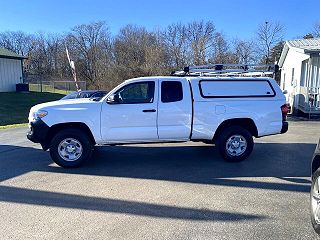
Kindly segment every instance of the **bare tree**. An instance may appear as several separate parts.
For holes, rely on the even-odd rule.
[[[24,33],[24,32],[19,31],[15,32],[11,31],[7,31],[7,32],[0,33],[0,47],[8,49],[18,54],[25,55],[27,55],[32,48],[33,42],[33,35]]]
[[[162,34],[162,38],[163,42],[166,46],[169,53],[170,59],[168,60],[172,63],[171,64],[174,69],[178,69],[190,64],[191,59],[190,58],[190,50],[188,38],[188,28],[187,26],[180,23],[176,23],[178,24],[172,24],[168,26]]]
[[[188,32],[189,40],[191,45],[193,61],[193,64],[198,65],[199,65],[207,63],[209,56],[211,53],[212,48],[215,35],[215,27],[213,23],[214,22],[209,21],[205,22],[203,20],[198,22],[196,21],[193,22],[188,24]]]
[[[88,83],[96,88],[100,88],[103,84],[102,82],[108,80],[103,78],[103,74],[106,70],[110,64],[112,58],[111,49],[110,34],[106,25],[105,22],[92,22],[94,23],[78,25],[74,27],[68,35],[65,40],[67,45],[70,46],[70,52],[73,57],[76,61],[77,68],[80,73],[79,75],[83,78],[88,81]]]
[[[282,41],[284,28],[280,23],[276,22],[270,22],[266,21],[266,22],[259,25],[256,33],[257,37],[257,45],[261,58],[267,64],[272,62],[272,59],[270,58],[271,50],[276,44]]]
[[[230,45],[227,39],[223,33],[219,32],[217,32],[214,37],[212,47],[212,58],[208,61],[211,63],[235,63],[236,61],[236,55],[231,50]]]
[[[23,32],[0,32],[0,46],[29,57],[24,64],[30,79],[56,80],[63,79],[72,79],[71,73],[65,50],[67,44],[71,56],[76,66],[78,80],[86,80],[88,88],[99,88],[110,89],[120,82],[131,77],[154,75],[165,75],[173,70],[180,69],[188,65],[200,65],[208,63],[242,63],[246,64],[252,62],[255,55],[255,45],[259,46],[260,53],[264,62],[269,62],[278,57],[281,46],[277,44],[282,36],[283,27],[277,23],[269,23],[261,24],[257,32],[257,44],[250,41],[243,41],[237,40],[232,44],[224,34],[215,31],[215,27],[212,21],[196,21],[185,24],[179,23],[169,25],[162,31],[149,31],[142,27],[128,25],[122,28],[116,36],[112,37],[105,22],[95,22],[76,26],[63,35],[39,33],[31,35]]]
[[[65,58],[64,50],[63,43],[64,39],[63,35],[38,33],[39,34],[34,35],[32,42],[32,48],[28,54],[28,58],[25,62],[25,66],[29,80],[30,81],[34,81],[46,79],[47,80],[54,80],[64,78],[66,75],[66,64],[64,60]]]
[[[152,42],[147,46],[146,51],[146,62],[145,67],[149,74],[152,75],[167,75],[173,66],[170,63],[170,55],[166,45],[163,41],[162,34],[160,31],[155,31],[150,33],[152,36]]]
[[[253,41],[252,40],[248,40],[250,41],[236,39],[235,41],[234,39],[234,46],[236,58],[236,63],[241,64],[249,64],[254,62],[255,60],[255,45]]]
[[[145,28],[132,25],[128,25],[123,28],[120,31],[114,42],[114,52],[117,69],[116,69],[119,80],[123,80],[127,78],[148,75],[163,74],[167,67],[166,61],[167,57],[164,44],[161,41],[160,34],[152,32],[148,32]]]
[[[46,40],[46,36],[42,33],[38,33],[34,38],[33,43],[33,50],[29,52],[28,57],[29,57],[28,62],[28,68],[30,72],[31,76],[34,75],[36,79],[31,79],[34,80],[38,80],[38,78],[44,78],[47,74],[47,76],[51,74],[49,63],[50,59],[48,58],[50,57],[47,50]]]
[[[313,33],[312,33],[314,37],[320,37],[320,21],[319,21],[315,23],[313,27]]]

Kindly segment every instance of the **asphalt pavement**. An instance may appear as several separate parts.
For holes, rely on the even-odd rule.
[[[52,162],[48,153],[41,150],[39,145],[29,142],[25,136],[26,128],[0,130],[0,239],[135,239],[139,240],[146,239],[246,239],[318,239],[311,226],[309,211],[310,161],[320,135],[320,122],[297,121],[289,123],[289,133],[256,139],[256,143],[251,157],[242,163],[228,163],[223,161],[213,145],[198,143],[164,144],[152,144],[105,147],[98,147],[91,161],[82,167],[75,169],[63,169]]]

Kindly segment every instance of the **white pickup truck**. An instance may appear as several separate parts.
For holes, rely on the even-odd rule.
[[[50,155],[57,164],[64,167],[74,167],[78,166],[91,157],[94,145],[112,145],[136,143],[176,142],[199,141],[215,143],[224,159],[228,161],[240,161],[246,159],[253,150],[253,137],[260,137],[275,134],[285,133],[289,127],[286,121],[287,109],[285,97],[274,79],[268,77],[218,76],[200,76],[181,76],[155,77],[144,77],[127,80],[112,90],[104,97],[98,101],[94,99],[85,99],[63,100],[40,104],[31,108],[29,116],[29,125],[30,129],[26,137],[32,141],[41,144],[44,150],[50,149]]]

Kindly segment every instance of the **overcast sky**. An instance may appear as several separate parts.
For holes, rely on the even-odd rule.
[[[257,25],[266,21],[277,21],[281,23],[285,26],[285,38],[290,39],[302,36],[306,33],[311,31],[313,25],[316,21],[320,21],[320,0],[306,0],[302,1],[292,0],[271,0],[257,1],[249,0],[245,1],[227,0],[214,1],[214,0],[193,1],[187,0],[163,0],[159,1],[135,0],[111,0],[113,1],[103,0],[54,0],[50,1],[42,0],[1,0],[0,31],[15,31],[20,30],[32,33],[40,31],[45,32],[53,32],[62,33],[68,31],[72,27],[79,24],[102,20],[107,23],[112,33],[116,34],[121,27],[127,24],[136,24],[145,27],[150,30],[157,28],[163,28],[169,24],[179,22],[186,23],[195,20],[210,20],[214,22],[217,30],[225,33],[228,37],[233,38],[237,37],[247,39],[252,38],[257,28]]]

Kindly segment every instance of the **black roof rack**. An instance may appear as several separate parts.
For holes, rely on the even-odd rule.
[[[279,66],[274,64],[210,64],[206,65],[194,66],[189,66],[185,67],[183,71],[175,71],[170,74],[176,76],[263,76],[272,75],[279,71]]]

